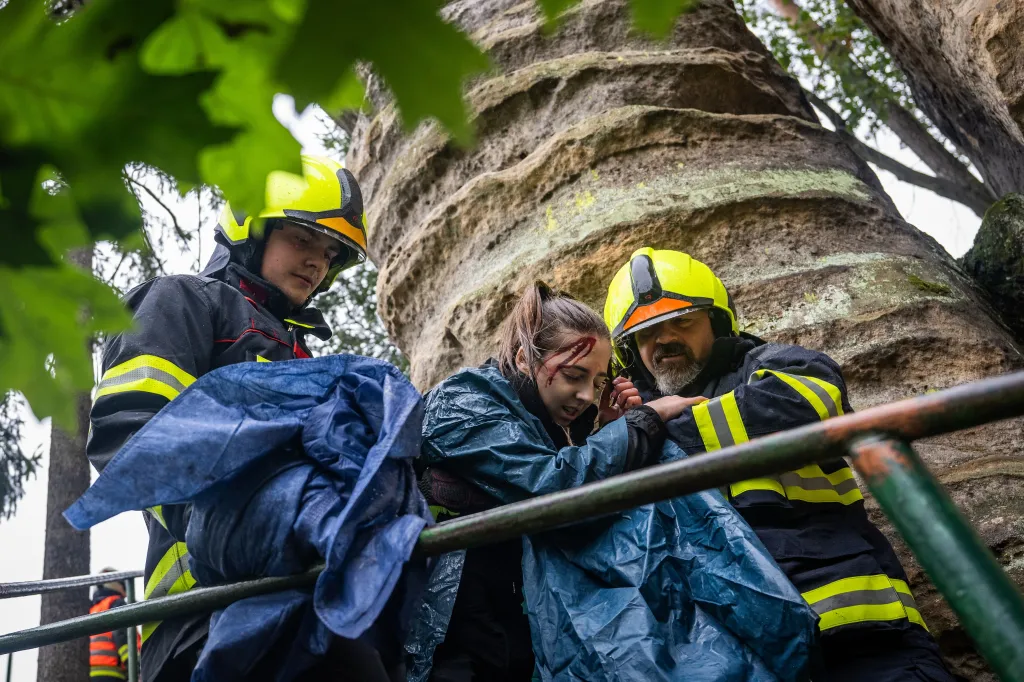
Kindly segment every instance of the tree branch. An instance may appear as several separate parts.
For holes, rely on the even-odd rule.
[[[180,227],[175,214],[154,191],[147,186],[139,182],[126,173],[124,176],[128,182],[143,190],[161,206],[170,217],[172,222],[174,231],[179,238],[186,243],[190,242],[191,236]]]
[[[973,196],[984,197],[988,205],[998,199],[989,187],[979,181],[959,159],[942,145],[913,114],[891,98],[885,98],[880,111],[875,111],[876,116],[923,162],[939,177],[969,188],[967,192]],[[844,60],[843,68],[833,67],[840,79],[849,78],[855,82],[850,85],[863,90],[879,89],[879,85],[875,79],[854,62],[848,46],[845,42],[835,41],[827,45],[823,44],[819,37],[823,33],[823,28],[803,13],[795,0],[769,0],[776,12],[789,23],[794,32],[809,44],[822,61]]]
[[[986,193],[981,195],[975,187],[962,185],[948,179],[919,172],[897,161],[862,142],[850,133],[843,118],[824,101],[812,93],[804,91],[809,101],[827,117],[835,127],[837,132],[850,149],[862,159],[890,172],[900,180],[929,190],[939,195],[965,205],[979,216],[983,216],[990,203]]]

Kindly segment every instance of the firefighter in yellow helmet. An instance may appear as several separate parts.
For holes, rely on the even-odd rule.
[[[669,437],[692,456],[850,412],[845,382],[838,365],[825,354],[792,345],[769,343],[738,330],[736,312],[724,285],[707,266],[682,252],[642,248],[619,269],[609,287],[603,316],[613,335],[616,359],[627,378],[615,379],[614,401],[622,407],[666,395],[708,398],[667,423]],[[908,588],[906,575],[888,541],[867,517],[861,492],[840,451],[834,459],[782,474],[730,484],[727,492],[729,500],[757,533],[772,556],[819,616],[823,670],[814,678],[836,682],[875,682],[920,681],[953,682]]]
[[[326,158],[303,156],[301,175],[274,171],[267,178],[265,207],[257,216],[245,216],[225,207],[216,230],[217,247],[202,274],[161,276],[130,291],[125,300],[135,316],[133,330],[111,338],[105,347],[101,377],[91,415],[91,434],[86,451],[93,465],[101,471],[124,443],[158,411],[203,374],[223,366],[246,361],[265,362],[310,357],[305,335],[326,339],[332,334],[320,313],[309,305],[313,296],[328,289],[340,271],[366,259],[366,231],[361,193],[354,177],[338,163]],[[145,597],[149,599],[187,591],[194,586],[184,534],[189,512],[187,505],[153,508],[145,514],[150,537],[145,569]],[[142,626],[142,679],[152,682],[188,680],[207,633],[208,616],[187,616]]]

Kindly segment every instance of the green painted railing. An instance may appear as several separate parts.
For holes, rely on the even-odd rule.
[[[657,501],[795,469],[844,453],[850,455],[853,465],[990,664],[1004,681],[1024,682],[1024,597],[908,444],[912,441],[1024,415],[1024,371],[989,379],[866,410],[768,436],[703,455],[650,467],[577,488],[462,517],[422,531],[415,552],[426,556],[493,543],[562,526]],[[303,574],[208,587],[0,636],[0,654],[21,650],[172,617],[212,611],[243,598],[313,584],[321,569],[317,567]],[[27,593],[18,585],[0,585],[0,597]]]

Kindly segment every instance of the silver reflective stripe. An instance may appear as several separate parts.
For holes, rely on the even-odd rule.
[[[102,380],[97,388],[101,391],[106,388],[128,383],[141,379],[153,379],[172,387],[180,393],[187,388],[181,382],[171,374],[162,370],[151,367],[139,367],[130,371],[120,375]]]
[[[720,398],[715,398],[707,403],[708,412],[721,446],[724,448],[735,444]]]
[[[153,587],[151,591],[147,584],[147,594],[146,599],[153,599],[159,597],[166,596],[172,587],[189,569],[189,552],[187,550],[177,552],[175,559],[166,572]],[[174,551],[174,546],[167,551]]]
[[[902,593],[897,591],[900,600],[904,606],[917,610],[919,610],[917,606],[916,602],[913,596],[909,594]]]
[[[838,409],[835,402],[830,394],[822,387],[818,384],[800,375],[792,374],[786,374],[795,379],[814,393],[823,403],[830,417],[838,416]]]
[[[816,602],[811,605],[813,609],[819,616],[827,612],[846,607],[857,606],[892,604],[902,600],[900,594],[892,587],[878,590],[860,590],[841,593]]]

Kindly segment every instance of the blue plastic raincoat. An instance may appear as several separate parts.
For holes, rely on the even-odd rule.
[[[419,454],[422,405],[419,394],[396,368],[384,362],[356,356],[333,356],[267,364],[242,362],[207,373],[163,409],[126,443],[91,488],[64,514],[74,527],[84,529],[122,512],[191,501],[192,509],[185,536],[192,574],[202,586],[260,576],[292,575],[326,560],[326,566],[313,591],[295,590],[242,600],[212,615],[209,637],[192,679],[196,681],[245,680],[258,672],[259,679],[296,680],[325,653],[333,635],[360,639],[382,650],[393,640],[399,650],[414,605],[419,599],[428,572],[424,561],[408,562],[419,533],[432,517],[417,487],[411,459]]]
[[[816,631],[816,616],[785,577],[749,527],[715,490],[645,506],[562,530],[524,538],[524,589],[538,676],[541,680],[731,682],[806,679]],[[592,435],[583,446],[556,449],[539,420],[526,410],[511,384],[494,367],[461,370],[427,395],[424,428],[424,454],[429,464],[463,477],[507,504],[620,474],[626,460],[627,430],[621,418]],[[410,681],[427,680],[433,649],[443,641],[458,588],[464,551],[442,556],[435,569],[407,647],[413,662]],[[663,460],[686,456],[669,442],[663,452]]]

